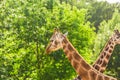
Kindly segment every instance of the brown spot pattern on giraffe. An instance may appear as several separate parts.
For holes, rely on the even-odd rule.
[[[104,57],[106,54],[106,52],[104,52]]]
[[[73,60],[72,63],[73,67],[77,70],[78,66],[79,68],[79,63],[75,60]]]
[[[80,62],[81,59],[78,53],[74,52],[73,55],[74,58]]]
[[[67,46],[63,46],[63,49],[67,48],[65,47]]]
[[[106,56],[107,61],[110,57],[110,55],[108,53]]]
[[[110,45],[111,43],[112,42],[107,43]]]
[[[103,63],[102,63],[101,67],[105,67],[107,63],[105,59]]]
[[[105,56],[101,55],[101,59],[102,58]]]
[[[109,52],[110,53],[113,51],[110,49]]]
[[[106,51],[110,48],[108,47],[104,49],[106,50],[104,51]]]
[[[100,64],[101,64],[102,60],[100,59],[95,63]],[[96,64],[93,65],[93,66],[94,67]]]
[[[96,80],[97,75],[94,71],[90,71],[91,80]]]
[[[113,49],[114,48],[112,45],[109,47]]]
[[[102,69],[99,71],[103,73],[105,69]]]
[[[87,70],[91,69],[89,65],[85,63],[86,62],[82,60],[81,63],[82,66]]]
[[[99,70],[101,68],[97,65],[93,67],[96,69]]]
[[[103,63],[102,62],[102,60],[100,60],[99,64]]]
[[[68,49],[71,51],[75,50],[73,48],[73,46],[72,48],[70,44],[68,44]]]
[[[64,54],[68,55],[69,53],[68,54],[69,51],[67,49],[63,51],[66,53]]]
[[[72,55],[68,55],[70,56],[68,58],[70,62],[72,59]]]
[[[66,44],[69,42],[65,39],[63,39],[63,42]]]
[[[100,75],[99,74],[97,80],[103,80],[103,77]]]

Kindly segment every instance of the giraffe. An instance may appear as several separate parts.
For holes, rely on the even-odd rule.
[[[109,61],[115,46],[115,45],[120,44],[120,32],[118,30],[114,30],[114,32],[113,36],[109,39],[108,43],[106,43],[106,44],[100,55],[97,59],[93,65],[94,68],[103,73],[105,70],[107,66],[105,65],[107,65]]]
[[[117,80],[117,79],[106,75],[101,73],[88,64],[78,52],[73,46],[70,42],[66,36],[66,34],[62,34],[59,30],[55,30],[51,38],[50,37],[50,42],[47,47],[46,49],[46,53],[48,54],[52,52],[53,51],[59,50],[60,49],[64,49],[62,50],[66,53],[65,54],[73,67],[77,73],[82,79],[83,80]]]
[[[111,56],[114,49],[115,45],[120,44],[120,32],[118,30],[114,30],[114,34],[111,36],[103,49],[100,54],[100,55],[92,66],[97,70],[102,73],[104,72],[106,68]],[[80,76],[78,76],[73,80],[81,80]]]

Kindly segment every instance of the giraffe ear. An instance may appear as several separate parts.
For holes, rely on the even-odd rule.
[[[67,36],[68,34],[68,32],[64,33],[64,36]]]

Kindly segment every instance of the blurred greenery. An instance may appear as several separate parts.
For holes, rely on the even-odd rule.
[[[112,4],[109,3],[104,1],[98,2],[95,0],[90,0],[92,1],[86,0],[1,0],[0,3],[0,80],[68,80],[73,79],[77,75],[76,73],[69,62],[66,58],[62,50],[57,51],[52,54],[48,55],[45,54],[45,47],[46,47],[53,32],[54,28],[59,28],[63,33],[68,32],[68,38],[81,55],[83,56],[88,63],[92,65],[92,64],[96,59],[99,55],[100,51],[103,47],[107,41],[109,37],[113,32],[114,29],[118,29],[120,32],[120,3],[116,3]],[[106,71],[105,74],[113,76],[119,79],[120,79],[120,61],[119,63],[120,57],[120,46],[118,45],[117,44],[114,51]]]

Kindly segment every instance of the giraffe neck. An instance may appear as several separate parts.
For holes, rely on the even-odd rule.
[[[111,38],[110,39],[106,44],[104,48],[100,54],[100,55],[96,61],[93,65],[94,68],[99,71],[103,73],[105,70],[110,59],[110,58],[115,46],[114,40]]]
[[[88,70],[92,69],[90,68],[92,67],[88,65],[85,61],[79,54],[77,51],[68,40],[69,39],[64,39],[63,42],[63,50],[65,53],[71,64],[74,68],[77,73],[82,77],[85,76],[82,74],[88,74]]]
[[[103,74],[96,70],[88,64],[87,65],[87,61],[86,63],[85,61],[82,57],[82,55],[81,57],[77,51],[68,40],[66,37],[63,41],[63,50],[65,53],[71,64],[74,68],[75,70],[81,78],[83,80],[118,80],[114,78]]]

